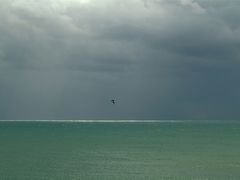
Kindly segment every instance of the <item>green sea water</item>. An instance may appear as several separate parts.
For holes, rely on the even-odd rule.
[[[240,123],[232,123],[190,122],[172,123],[168,122],[162,123],[87,123],[45,122],[0,122],[0,180],[159,180],[163,179],[170,180],[212,180],[240,180]]]

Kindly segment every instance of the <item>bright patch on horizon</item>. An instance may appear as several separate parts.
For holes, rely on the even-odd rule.
[[[81,0],[81,3],[86,4],[90,3],[90,0]]]
[[[61,4],[69,5],[70,4],[74,4],[72,3],[77,4],[88,4],[92,2],[92,0],[61,0]]]

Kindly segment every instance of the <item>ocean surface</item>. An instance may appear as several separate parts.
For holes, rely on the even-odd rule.
[[[240,180],[240,123],[234,122],[177,122],[173,121],[157,122],[122,122],[118,123],[112,122],[102,122],[98,123],[94,122],[28,122],[2,122],[0,124],[0,180],[162,180],[213,180]]]

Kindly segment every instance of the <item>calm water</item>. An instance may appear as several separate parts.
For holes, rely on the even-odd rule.
[[[7,180],[97,180],[157,180],[161,179],[172,180],[177,179],[186,180],[190,179],[203,180],[219,179],[234,180],[240,179],[240,123],[192,123],[194,122],[179,123],[87,123],[15,122],[0,122],[0,180]]]

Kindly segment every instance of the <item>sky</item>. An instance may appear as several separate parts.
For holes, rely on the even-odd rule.
[[[200,120],[240,120],[240,86],[239,82],[240,72],[240,1],[236,0],[0,0],[0,120],[13,119],[117,119]],[[116,104],[111,104],[111,99],[116,99]]]

